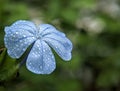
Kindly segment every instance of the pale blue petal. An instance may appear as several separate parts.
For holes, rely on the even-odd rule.
[[[47,42],[57,53],[62,59],[67,61],[71,59],[71,52],[73,47],[71,41],[66,37],[65,37],[52,33],[53,34],[49,34],[45,36],[44,36],[43,40]]]
[[[26,64],[28,70],[29,70],[34,73],[39,74],[49,74],[54,71],[54,70],[56,67],[55,60],[52,52],[50,48],[45,42],[41,40],[37,40],[34,45],[30,52],[30,54],[28,56]]]
[[[5,35],[4,39],[5,45],[8,51],[7,51],[9,55],[13,58],[17,58],[21,57],[21,56],[25,51],[29,45],[33,43],[36,39],[33,35],[33,33],[32,35],[29,31],[19,28],[9,27],[5,27]]]
[[[65,34],[59,31],[57,31],[55,27],[49,24],[40,24],[39,27],[39,34],[43,36],[47,35],[48,34],[55,33],[62,36],[65,36]]]
[[[27,31],[33,34],[35,34],[37,31],[36,25],[32,22],[30,21],[23,20],[19,20],[17,21],[13,24],[10,26],[13,28],[22,29]],[[14,31],[14,30],[13,29],[13,31]]]

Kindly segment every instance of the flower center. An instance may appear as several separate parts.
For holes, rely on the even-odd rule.
[[[36,38],[39,39],[43,38],[42,37],[40,34],[36,34]]]
[[[40,33],[40,29],[41,28],[37,27],[36,34],[35,35],[36,39],[41,39],[42,37],[42,35]]]

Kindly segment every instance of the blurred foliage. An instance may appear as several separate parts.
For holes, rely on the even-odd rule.
[[[16,76],[18,68],[18,65],[16,59],[13,59],[8,56],[7,53],[6,49],[3,49],[3,51],[1,55],[0,56],[0,81],[1,83],[9,80]]]
[[[11,24],[15,21],[21,19],[28,19],[36,22],[37,23],[45,22],[46,23],[50,23],[56,26],[60,30],[66,33],[66,34],[73,43],[74,47],[73,48],[73,57],[71,61],[67,62],[62,61],[62,59],[56,55],[56,59],[57,67],[55,71],[50,75],[37,75],[30,72],[24,67],[19,70],[20,75],[19,77],[5,83],[5,88],[1,84],[0,91],[57,91],[120,91],[120,39],[120,0],[16,0],[0,0],[0,48],[4,47],[3,39],[4,35],[4,27]]]

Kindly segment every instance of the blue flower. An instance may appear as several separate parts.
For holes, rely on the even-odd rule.
[[[39,74],[49,74],[54,71],[54,70],[56,67],[55,59],[53,54],[51,50],[52,47],[55,51],[62,59],[67,61],[71,59],[72,44],[70,40],[67,38],[65,34],[59,31],[54,27],[52,25],[46,24],[41,24],[37,27],[36,28],[35,24],[29,21],[24,20],[20,20],[9,26],[5,27],[5,35],[4,39],[5,45],[7,49],[8,54],[13,58],[20,58],[29,46],[34,43],[31,50],[30,51],[26,60],[26,65],[27,69],[34,73]]]

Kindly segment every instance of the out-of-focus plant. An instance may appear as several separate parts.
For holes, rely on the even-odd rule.
[[[16,59],[13,59],[8,56],[7,53],[6,49],[3,49],[2,52],[2,54],[0,54],[0,83],[3,82],[5,82],[12,79],[13,77],[14,79],[17,75],[17,73],[19,65],[17,63]]]

